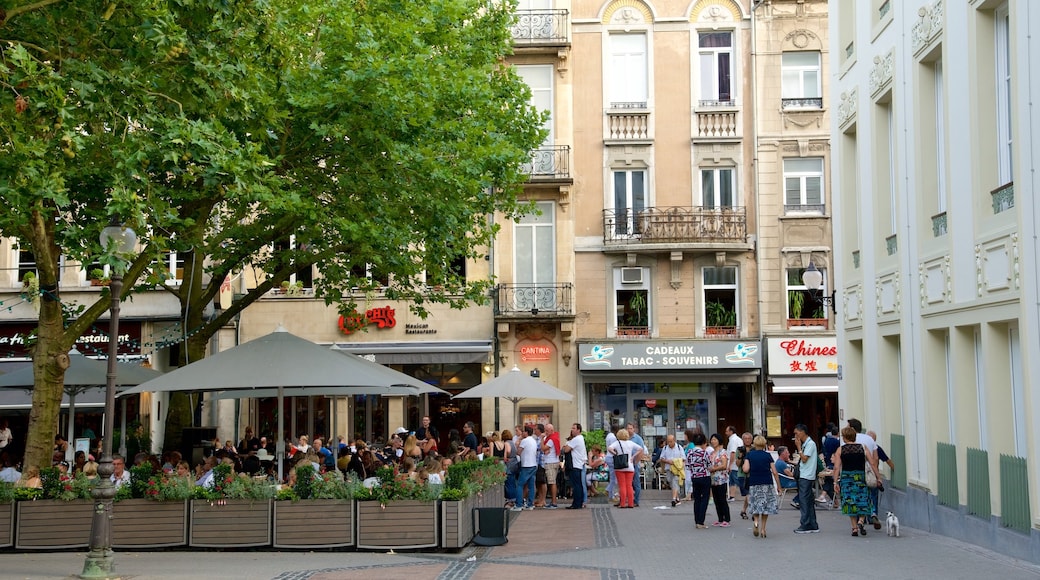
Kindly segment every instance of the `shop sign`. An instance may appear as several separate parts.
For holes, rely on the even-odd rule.
[[[816,337],[810,338],[794,337],[768,338],[767,348],[768,352],[768,374],[773,375],[836,375],[839,368],[837,360],[837,337]]]
[[[338,326],[341,332],[348,335],[371,324],[377,325],[380,329],[396,327],[395,310],[389,306],[377,308],[369,309],[363,314],[356,311],[346,315],[341,315],[338,320]]]
[[[0,325],[0,358],[32,358],[29,349],[35,337],[36,325],[22,323]],[[86,356],[107,355],[109,342],[108,320],[100,320],[95,322],[90,330],[75,341],[74,348]],[[118,343],[118,355],[137,355],[141,353],[141,322],[120,320]]]
[[[710,369],[717,370],[762,368],[758,342],[730,341],[663,342],[639,342],[579,344],[580,370],[659,370]]]
[[[552,350],[552,346],[541,344],[543,345],[525,345],[520,347],[521,360],[525,362],[536,361],[547,361],[551,360]]]

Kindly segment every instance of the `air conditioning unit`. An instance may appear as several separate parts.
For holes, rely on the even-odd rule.
[[[624,284],[643,284],[643,273],[644,269],[639,267],[623,267],[621,270],[621,282]]]

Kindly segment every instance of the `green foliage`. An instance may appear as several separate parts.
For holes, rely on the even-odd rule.
[[[13,484],[5,482],[0,482],[0,504],[5,503],[9,503],[15,500],[15,488]]]
[[[181,477],[175,476],[165,477],[159,473],[153,473],[147,480],[144,495],[145,498],[157,501],[183,501],[192,498],[196,487],[193,481],[188,477]]]
[[[790,318],[797,319],[801,318],[804,306],[805,296],[804,292],[797,290],[789,290],[788,293]]]
[[[129,486],[131,491],[131,497],[136,498],[144,498],[148,496],[149,486],[150,482],[156,474],[153,466],[147,463],[137,466],[133,466],[129,468],[130,478]]]
[[[717,327],[731,327],[736,326],[736,312],[719,301],[712,301],[706,304],[706,326]]]
[[[439,499],[446,501],[461,501],[470,495],[465,489],[458,489],[446,488],[441,491]]]
[[[445,488],[465,491],[469,495],[481,492],[505,481],[506,475],[506,469],[504,463],[492,456],[479,461],[464,461],[455,463],[448,468]]]
[[[62,489],[56,499],[66,501],[70,501],[78,499],[91,499],[93,488],[97,481],[89,479],[81,472],[70,478],[67,476],[61,480]]]
[[[606,446],[605,441],[606,432],[602,429],[583,431],[584,439],[587,451],[591,451],[594,445],[598,445],[601,449],[605,450]]]
[[[288,486],[284,486],[277,490],[274,499],[277,501],[292,501],[294,502],[300,499],[297,495],[293,488]]]
[[[60,470],[56,467],[45,467],[40,470],[40,479],[43,492],[43,498],[48,499],[57,499],[63,493],[64,486],[61,480]]]
[[[213,468],[213,486],[209,489],[199,486],[195,486],[192,492],[192,498],[210,500],[233,499],[262,500],[270,499],[275,496],[274,486],[265,479],[255,479],[245,474],[235,474],[230,465],[221,463]]]
[[[377,471],[376,476],[379,480],[378,484],[370,489],[361,488],[356,490],[354,497],[359,500],[371,500],[378,501],[383,504],[396,500],[406,500],[433,501],[437,499],[439,494],[439,489],[410,480],[406,474],[398,474],[393,466],[384,466]]]
[[[17,487],[13,489],[13,499],[17,501],[31,501],[43,498],[43,490],[39,488],[27,488]]]
[[[298,464],[295,469],[296,471],[296,482],[293,488],[296,495],[299,499],[311,499],[313,495],[314,482],[316,471],[312,465]]]

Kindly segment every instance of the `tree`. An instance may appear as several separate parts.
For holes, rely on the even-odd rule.
[[[410,300],[420,312],[427,300],[460,307],[485,298],[488,282],[465,281],[449,267],[456,255],[479,256],[495,234],[492,212],[516,215],[520,166],[541,140],[541,117],[528,106],[528,89],[502,61],[510,46],[510,8],[488,0],[249,1],[145,0],[129,3],[44,1],[0,13],[0,144],[0,199],[11,210],[0,215],[0,232],[35,252],[42,298],[33,365],[36,372],[26,465],[46,465],[61,397],[61,356],[107,307],[107,297],[79,307],[62,302],[57,286],[59,256],[89,264],[98,258],[118,264],[97,242],[97,233],[112,217],[131,224],[141,236],[141,253],[126,267],[125,280],[134,292],[162,287],[179,299],[188,336],[183,350],[189,361],[204,357],[208,338],[250,303],[301,269],[317,264],[322,272],[314,290],[329,303],[347,303],[343,289],[370,284],[356,273],[371,264],[390,276],[389,298]],[[254,290],[209,320],[202,318],[226,277],[247,266],[267,273]],[[168,285],[155,262],[170,250],[186,256],[181,285]],[[431,291],[420,279],[423,272],[441,282],[441,292]],[[184,403],[171,401],[171,415],[184,417]]]

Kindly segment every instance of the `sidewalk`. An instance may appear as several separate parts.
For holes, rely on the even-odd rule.
[[[538,510],[515,513],[507,545],[489,548],[469,546],[458,553],[297,552],[268,550],[227,552],[203,551],[117,552],[115,565],[124,578],[190,580],[213,578],[238,578],[284,580],[415,579],[497,580],[565,578],[569,580],[688,578],[698,576],[764,578],[792,577],[837,579],[870,577],[885,580],[909,578],[999,578],[1009,580],[1040,578],[1040,566],[1011,559],[970,545],[905,527],[900,538],[890,538],[870,527],[867,537],[850,537],[848,519],[836,511],[822,510],[817,513],[822,533],[801,535],[791,532],[798,525],[798,511],[786,505],[768,521],[769,538],[753,538],[750,520],[739,519],[739,501],[731,504],[736,518],[730,528],[709,527],[715,519],[713,506],[708,508],[708,530],[695,530],[692,503],[670,508],[668,492],[644,491],[640,508],[625,511],[598,502],[583,510]],[[0,554],[0,575],[4,578],[72,578],[81,571],[85,552]],[[811,575],[795,575],[795,569],[814,569]]]

